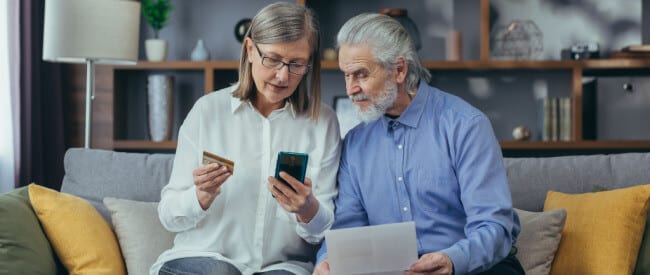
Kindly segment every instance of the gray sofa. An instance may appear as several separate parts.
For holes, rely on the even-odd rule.
[[[553,190],[565,193],[583,193],[606,189],[616,189],[631,186],[650,183],[650,153],[628,153],[624,154],[541,158],[505,158],[505,163],[515,208],[536,212],[542,211],[547,191]],[[173,162],[173,154],[156,154],[128,153],[76,148],[68,150],[65,156],[65,175],[61,191],[85,198],[93,204],[110,224],[110,216],[102,201],[105,196],[131,200],[153,202],[159,201],[161,188],[168,182]]]

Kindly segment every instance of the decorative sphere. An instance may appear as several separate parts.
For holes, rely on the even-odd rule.
[[[335,49],[331,48],[327,48],[323,50],[323,59],[326,60],[337,60],[337,53]]]
[[[246,18],[239,20],[235,27],[234,31],[236,39],[241,43],[242,43],[244,39],[246,34],[252,23],[252,20],[249,18]]]
[[[531,132],[530,131],[527,127],[523,126],[519,126],[514,128],[512,134],[514,139],[518,141],[522,141],[529,140],[531,136]]]

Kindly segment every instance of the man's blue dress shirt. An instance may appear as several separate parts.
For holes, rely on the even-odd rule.
[[[461,99],[422,83],[408,108],[396,120],[385,116],[373,122],[359,125],[349,132],[345,138],[338,176],[339,194],[336,201],[335,222],[332,229],[415,221],[419,254],[442,251],[449,256],[454,265],[455,274],[475,273],[486,270],[507,256],[520,231],[519,221],[513,209],[500,147],[488,119],[484,114]],[[326,258],[326,248],[325,243],[318,254],[318,262]]]

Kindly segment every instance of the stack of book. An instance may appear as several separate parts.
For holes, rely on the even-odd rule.
[[[610,53],[610,58],[624,58],[643,59],[650,58],[650,45],[649,45],[643,44],[645,45],[633,45],[625,47],[620,51],[615,51]]]
[[[541,141],[571,141],[572,133],[572,121],[571,117],[572,101],[572,97],[555,97],[551,98],[545,98],[542,100],[541,115],[540,113],[541,121]]]

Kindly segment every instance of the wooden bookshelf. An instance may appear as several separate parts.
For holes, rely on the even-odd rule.
[[[123,70],[167,69],[170,70],[202,70],[225,69],[230,69],[237,70],[239,66],[239,61],[163,61],[157,62],[143,61],[139,61],[134,65],[124,65],[114,66],[114,69]]]
[[[571,83],[569,94],[572,98],[572,142],[550,142],[532,141],[528,142],[502,141],[501,145],[504,150],[561,150],[566,149],[605,150],[609,149],[622,150],[650,149],[650,140],[646,141],[619,140],[613,141],[583,140],[582,104],[583,94],[582,85],[584,78],[592,76],[622,76],[630,74],[643,75],[650,75],[650,59],[631,58],[583,60],[574,61],[570,60],[541,61],[531,60],[490,60],[490,28],[489,24],[490,8],[490,0],[481,0],[476,5],[480,9],[479,30],[479,60],[450,61],[428,60],[423,62],[424,66],[433,71],[496,71],[503,72],[524,70],[533,73],[545,73],[549,71],[561,71],[570,75]],[[165,73],[180,74],[191,74],[192,82],[207,92],[219,89],[226,82],[235,82],[239,65],[239,60],[223,60],[201,61],[175,60],[159,62],[140,61],[133,65],[108,66],[104,65],[98,66],[97,72],[96,91],[102,107],[94,109],[93,122],[95,132],[100,132],[102,136],[93,135],[93,141],[106,139],[98,148],[121,150],[174,150],[177,144],[173,141],[155,142],[143,140],[135,140],[124,139],[118,130],[130,119],[119,114],[121,101],[116,101],[117,90],[124,89],[120,91],[122,94],[142,90],[142,81],[148,73],[153,73],[159,70]],[[338,60],[323,60],[321,66],[324,71],[339,71]],[[75,78],[79,84],[79,91],[83,90],[83,71],[81,67],[75,71]],[[75,98],[75,105],[83,106],[82,95]],[[308,1],[298,0],[297,3],[305,5]],[[141,86],[133,88],[137,84]]]

